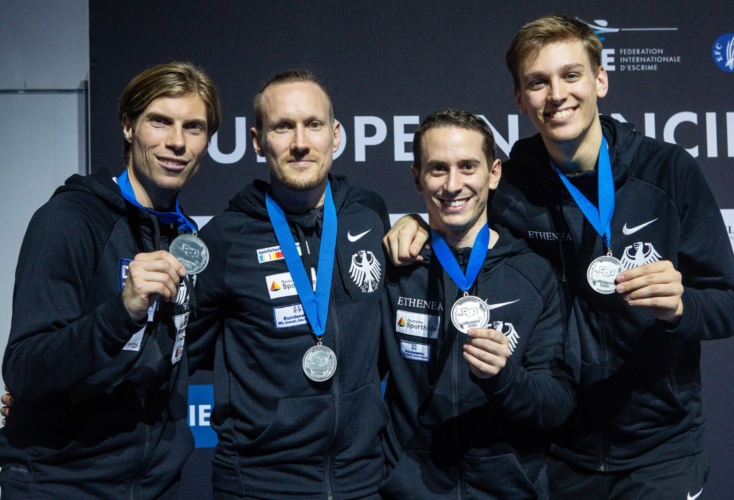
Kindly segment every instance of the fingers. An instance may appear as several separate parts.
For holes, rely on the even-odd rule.
[[[3,386],[6,392],[7,393],[0,396],[0,400],[4,406],[0,410],[0,414],[4,417],[7,417],[9,415],[10,407],[13,403],[13,399],[8,390],[7,385]],[[6,425],[6,419],[4,418],[2,420],[2,426]]]
[[[682,315],[683,305],[681,298],[684,290],[681,273],[676,270],[670,261],[660,261],[625,271],[618,276],[616,291],[621,294],[628,305],[638,307],[650,307],[653,314],[656,318],[670,321],[678,318]]]
[[[470,369],[475,376],[485,379],[496,375],[506,364],[506,360],[510,357],[509,346],[509,341],[505,335],[493,329],[471,329],[468,334],[471,340],[463,346],[464,351],[463,356],[470,365]]]
[[[122,294],[123,300],[128,311],[133,318],[139,321],[145,317],[149,308],[159,297],[166,301],[173,301],[176,297],[181,276],[185,275],[185,269],[172,255],[164,251],[137,254],[134,260],[129,264],[127,279]]]
[[[428,239],[429,234],[427,226],[420,216],[414,214],[410,214],[399,219],[384,238],[383,243],[389,257],[394,264],[400,266],[423,260],[419,253],[421,249],[425,244]]]

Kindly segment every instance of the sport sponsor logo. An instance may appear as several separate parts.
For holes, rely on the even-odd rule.
[[[426,344],[417,343],[405,341],[401,341],[400,347],[402,356],[407,359],[412,360],[426,362],[430,361],[431,346]]]
[[[712,47],[712,57],[716,66],[727,72],[734,72],[734,33],[727,33],[717,38]]]
[[[438,311],[443,311],[444,309],[441,303],[437,301],[432,301],[421,299],[408,297],[404,297],[400,296],[398,299],[398,306],[403,306],[419,308]]]
[[[276,328],[288,328],[307,324],[305,313],[301,304],[294,304],[292,305],[273,308],[274,317],[274,321]]]
[[[426,338],[437,338],[440,325],[440,316],[398,310],[396,316],[396,331],[400,333]]]
[[[272,300],[277,298],[297,295],[297,291],[294,282],[290,273],[287,272],[278,274],[266,276],[266,283],[269,295]],[[312,272],[312,285],[315,290],[315,280]]]
[[[528,239],[535,239],[551,241],[574,241],[569,233],[561,233],[541,231],[528,231]]]
[[[256,252],[259,263],[264,263],[279,260],[283,260],[284,256],[280,247],[280,246],[267,247],[269,248],[258,249]],[[295,243],[299,256],[302,255],[300,245],[298,242]]]

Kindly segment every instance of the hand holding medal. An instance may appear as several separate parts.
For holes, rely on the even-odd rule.
[[[463,347],[463,356],[470,365],[470,369],[473,375],[481,379],[486,379],[496,375],[505,367],[506,362],[510,355],[509,344],[509,339],[502,333],[494,329],[482,329],[474,328],[468,331],[468,335],[471,339]]]

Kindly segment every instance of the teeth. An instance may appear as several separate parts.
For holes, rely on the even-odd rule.
[[[163,164],[174,167],[182,166],[186,165],[186,161],[179,161],[167,159],[162,159],[164,160],[160,160]]]
[[[466,200],[443,200],[444,201],[442,202],[450,207],[457,207],[462,206],[468,201]]]
[[[571,115],[573,113],[573,109],[566,109],[566,110],[554,112],[549,114],[551,118],[564,118]]]

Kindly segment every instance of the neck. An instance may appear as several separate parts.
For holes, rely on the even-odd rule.
[[[432,224],[429,225],[442,237],[449,247],[454,248],[462,248],[473,247],[475,241],[479,232],[487,221],[485,216],[483,220],[479,221],[471,227],[465,230],[459,231],[451,231],[444,226],[439,228]],[[492,238],[494,231],[490,231],[490,243]]]
[[[177,194],[177,192],[166,191],[158,189],[153,186],[145,186],[137,174],[131,163],[127,168],[128,177],[136,199],[143,207],[150,208],[159,211],[165,211],[174,205]]]
[[[311,190],[299,191],[288,188],[275,178],[271,176],[271,192],[274,199],[278,201],[283,208],[288,211],[294,213],[299,213],[323,206],[324,202],[327,179]]]
[[[554,161],[564,173],[573,173],[593,170],[596,164],[603,136],[600,122],[598,115],[589,129],[580,137],[576,141],[560,142],[555,142],[549,141],[544,138],[544,143],[549,154]]]

